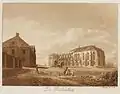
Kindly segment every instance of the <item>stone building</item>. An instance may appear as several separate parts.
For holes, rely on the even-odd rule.
[[[55,53],[54,53],[50,55],[49,56],[49,66],[54,66],[54,68],[57,64],[58,58],[59,60],[59,55]]]
[[[52,58],[49,59],[49,62],[50,66],[53,66],[55,61],[56,62],[57,62],[58,65],[61,65],[61,63],[63,67],[67,67],[65,66],[72,67],[104,67],[105,65],[105,55],[103,50],[95,46],[91,45],[90,46],[80,47],[76,48],[72,50],[68,53],[58,54],[56,54],[57,58],[54,56],[53,58],[52,55],[51,56]]]
[[[8,53],[2,52],[2,67],[5,68],[22,68],[22,64],[20,58],[18,57],[13,56],[6,54]]]
[[[19,33],[16,33],[16,36],[4,42],[3,43],[3,52],[10,56],[17,58],[19,58],[19,59],[21,63],[22,64],[18,64],[21,66],[28,67],[32,67],[36,66],[36,55],[35,46],[31,46],[22,39],[19,35]],[[8,63],[12,63],[10,62],[4,62],[5,64],[3,65],[7,65]],[[6,61],[5,59],[4,61]]]

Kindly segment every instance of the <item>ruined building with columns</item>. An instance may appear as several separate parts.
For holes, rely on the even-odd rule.
[[[56,53],[49,55],[49,66],[54,67],[104,67],[105,65],[105,54],[103,50],[93,45],[88,46],[80,47],[74,49],[67,53],[58,54]]]
[[[15,68],[30,67],[35,67],[36,65],[36,52],[34,44],[33,46],[32,46],[27,43],[20,37],[19,33],[16,33],[16,37],[15,35],[14,37],[7,40],[3,42],[3,48],[2,52],[3,52],[2,56],[3,54],[2,59],[2,64],[3,68]]]

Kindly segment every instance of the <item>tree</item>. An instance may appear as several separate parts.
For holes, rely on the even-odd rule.
[[[58,63],[55,59],[54,64],[54,66],[57,67],[57,63]]]
[[[61,69],[64,65],[64,62],[62,61],[60,65]]]

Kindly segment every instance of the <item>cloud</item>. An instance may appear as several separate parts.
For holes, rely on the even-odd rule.
[[[82,46],[94,44],[95,45],[98,47],[102,48],[105,52],[107,61],[111,60],[116,61],[117,51],[117,38],[115,35],[117,34],[111,34],[111,32],[103,30],[99,30],[86,28],[79,27],[81,28],[69,27],[62,29],[64,30],[59,30],[53,31],[51,30],[55,28],[53,27],[46,28],[43,26],[47,25],[45,23],[43,24],[40,22],[39,22],[32,20],[28,20],[22,17],[17,17],[19,18],[8,19],[4,19],[3,22],[3,40],[6,40],[14,36],[16,32],[19,32],[21,37],[27,42],[30,44],[34,44],[36,46],[37,56],[37,63],[41,64],[47,62],[48,55],[55,52],[61,53],[62,52],[67,52],[77,46]],[[112,31],[115,33],[118,33],[114,31]]]

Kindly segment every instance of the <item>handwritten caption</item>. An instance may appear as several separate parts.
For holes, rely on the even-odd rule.
[[[70,87],[58,87],[60,86],[56,87],[50,87],[48,86],[44,88],[45,93],[46,92],[49,91],[47,92],[54,91],[65,91],[74,92],[74,89]]]

